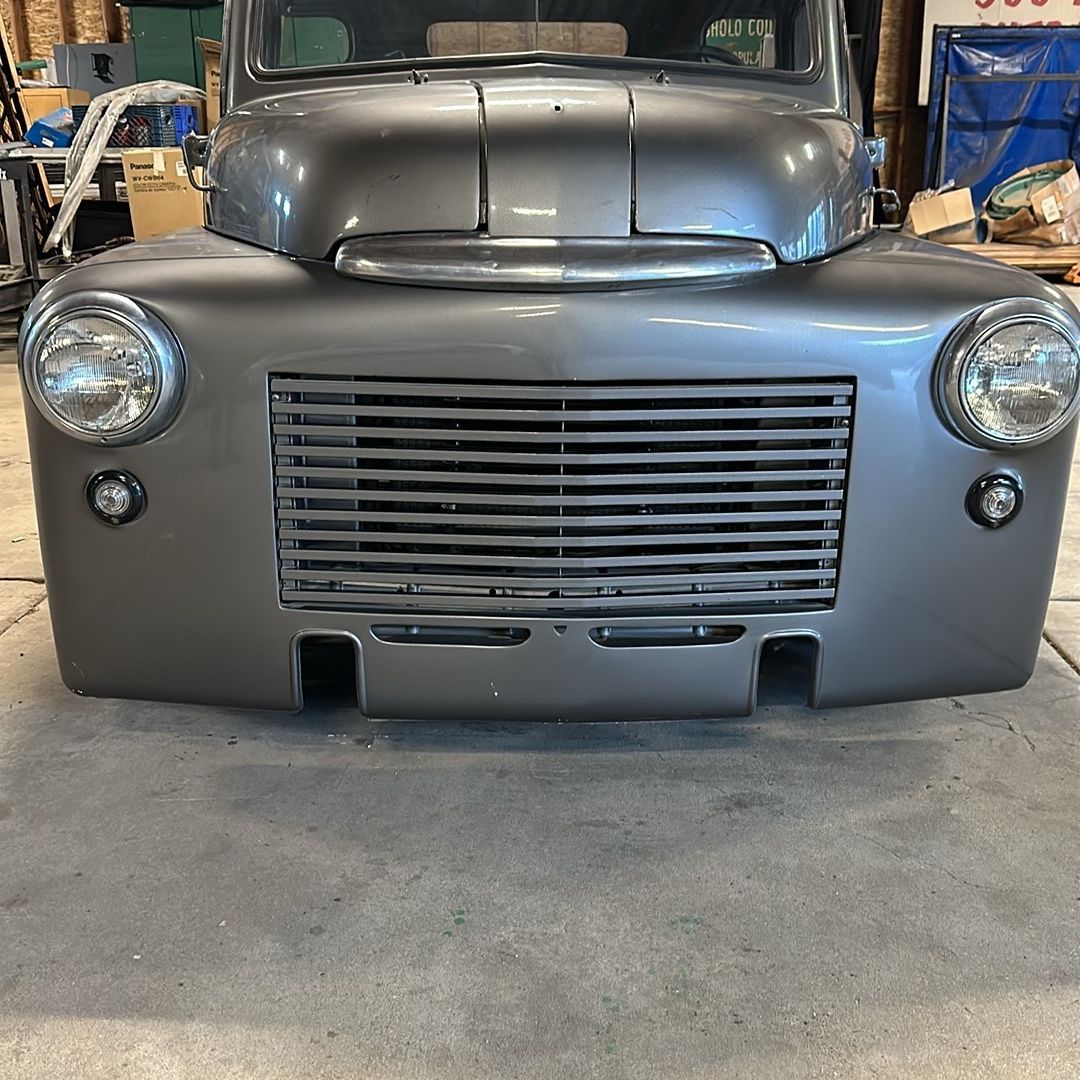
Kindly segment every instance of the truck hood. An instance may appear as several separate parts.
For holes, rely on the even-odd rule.
[[[634,233],[730,237],[766,243],[784,263],[821,258],[865,236],[871,228],[873,172],[862,136],[846,118],[784,95],[581,79],[504,78],[487,82],[451,81],[293,93],[251,103],[225,116],[212,137],[208,167],[208,225],[219,233],[293,256],[325,260],[343,239],[394,233],[484,231],[495,237],[620,237]]]

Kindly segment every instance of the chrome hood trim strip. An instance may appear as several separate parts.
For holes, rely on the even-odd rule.
[[[776,270],[776,259],[765,244],[720,238],[695,238],[660,236],[633,236],[626,238],[491,237],[484,234],[391,234],[343,241],[336,254],[335,267],[343,275],[372,281],[459,289],[551,291],[602,291],[689,284],[734,285]]]

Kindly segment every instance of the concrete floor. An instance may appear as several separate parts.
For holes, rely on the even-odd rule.
[[[1030,687],[1012,695],[820,714],[782,703],[763,707],[751,722],[605,726],[370,726],[349,714],[324,712],[297,717],[77,699],[60,686],[52,652],[14,367],[0,365],[0,1078],[375,1078],[794,1077],[1080,1077],[1080,860],[1076,833],[1080,784],[1080,675],[1048,644]],[[1049,624],[1058,648],[1080,658],[1080,471]]]

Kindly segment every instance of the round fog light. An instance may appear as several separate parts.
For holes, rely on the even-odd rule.
[[[988,528],[999,528],[1011,522],[1017,515],[1022,507],[1023,495],[1021,486],[1013,477],[1005,475],[985,477],[975,483],[968,494],[967,507],[969,514],[976,523]]]
[[[94,498],[95,508],[105,516],[110,517],[123,517],[127,514],[131,507],[133,499],[130,489],[120,481],[114,480],[106,480],[95,489]]]
[[[129,474],[116,471],[110,471],[98,474],[91,479],[87,487],[87,498],[90,506],[97,516],[111,525],[119,526],[134,520],[144,510],[145,496],[141,485],[138,480]]]

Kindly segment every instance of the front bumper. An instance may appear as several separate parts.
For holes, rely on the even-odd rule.
[[[934,412],[932,364],[941,342],[964,314],[992,300],[1024,293],[1054,299],[1035,279],[879,237],[821,265],[780,269],[766,281],[728,290],[675,289],[623,295],[519,296],[373,285],[339,278],[330,268],[257,253],[245,258],[223,240],[219,258],[139,258],[139,253],[74,270],[51,286],[40,302],[80,288],[125,292],[154,310],[175,330],[187,353],[190,383],[180,414],[169,430],[145,445],[103,448],[72,441],[27,407],[44,560],[60,671],[68,687],[85,694],[277,709],[299,708],[298,645],[309,635],[344,636],[357,649],[360,710],[374,719],[632,719],[746,715],[754,708],[759,657],[769,640],[800,635],[818,642],[810,704],[829,707],[1009,689],[1023,684],[1033,671],[1053,573],[1075,429],[1034,450],[990,454],[950,435]],[[693,644],[615,648],[594,640],[596,628],[685,626],[686,616],[565,617],[394,616],[286,608],[280,603],[266,385],[272,372],[544,382],[846,377],[858,382],[840,576],[832,610],[695,617],[692,623],[731,631]],[[107,468],[131,471],[147,489],[148,511],[131,527],[109,528],[93,518],[82,495],[88,477]],[[1025,484],[1024,513],[1004,530],[981,530],[966,516],[963,499],[975,479],[1003,470]],[[513,626],[525,640],[508,647],[392,640],[374,629],[389,622],[481,632]]]

